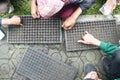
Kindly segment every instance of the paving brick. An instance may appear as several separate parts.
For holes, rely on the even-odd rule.
[[[9,51],[9,45],[5,43],[6,44],[1,44],[0,47],[0,58],[3,58],[1,59],[6,58],[8,59],[10,56],[8,53]]]
[[[9,75],[10,67],[8,62],[10,61],[6,60],[0,60],[0,78],[10,78]]]
[[[66,52],[66,55],[69,57],[79,57],[79,54],[76,52]]]
[[[61,55],[63,63],[64,62],[66,62],[68,58],[65,53],[64,51],[60,51],[60,55]]]
[[[65,63],[67,63],[74,66],[79,69],[79,70],[78,74],[82,74],[83,70],[83,63],[80,58],[68,58],[67,62]]]
[[[19,74],[18,74],[15,72],[13,76],[10,78],[13,80],[26,80],[26,78],[22,76]]]

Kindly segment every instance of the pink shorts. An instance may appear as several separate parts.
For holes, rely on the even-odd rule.
[[[72,15],[74,12],[79,6],[78,6],[74,4],[67,4],[69,5],[65,5],[56,15],[60,17],[64,20]]]

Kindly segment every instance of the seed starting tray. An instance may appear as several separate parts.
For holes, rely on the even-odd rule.
[[[61,25],[61,20],[55,17],[54,17],[47,19],[39,18],[41,19],[34,19],[30,16],[19,16],[21,17],[23,26],[15,26],[13,25],[9,26],[8,30],[8,34],[7,38],[9,43],[61,43],[62,41]]]
[[[16,72],[32,80],[74,80],[76,76],[78,70],[75,67],[69,66],[66,64],[62,62],[57,60],[46,54],[41,51],[37,51],[32,49],[32,48],[29,47],[24,54],[24,55],[19,64],[16,71],[18,71]]]
[[[96,38],[103,41],[108,42],[110,42],[114,44],[119,44],[117,43],[119,39],[117,32],[118,32],[117,28],[118,30],[118,26],[116,26],[116,21],[114,20],[96,20],[98,21],[93,21],[81,22],[77,23],[71,30],[67,31],[65,31],[65,38],[66,42],[65,40],[66,44],[66,51],[75,51],[79,50],[94,49],[98,47],[95,46],[82,44],[77,42],[79,40],[83,38],[81,38],[85,33],[85,31],[87,31],[91,34]]]

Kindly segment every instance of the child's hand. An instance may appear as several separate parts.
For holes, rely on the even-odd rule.
[[[92,35],[86,31],[85,32],[86,34],[82,36],[82,39],[84,40],[78,40],[78,42],[85,44],[90,44],[98,46],[100,45],[101,41],[100,41],[97,39]]]
[[[32,0],[31,3],[31,14],[33,18],[40,18],[40,14],[38,10],[38,8],[36,4],[36,0]]]
[[[7,20],[10,26],[11,25],[22,25],[21,22],[21,21],[20,17],[16,16],[13,16],[13,17]]]
[[[64,22],[62,26],[65,30],[68,30],[72,29],[72,28],[75,24],[76,23],[76,19],[75,19],[71,17],[70,17],[68,18],[67,18]]]
[[[116,0],[107,0],[105,4],[108,8],[109,9],[113,10],[114,9],[115,9],[117,4]]]

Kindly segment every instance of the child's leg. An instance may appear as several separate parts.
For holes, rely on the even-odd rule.
[[[103,68],[107,75],[108,80],[112,80],[116,79],[120,77],[120,49],[116,51],[115,52],[112,57],[111,60],[109,57],[105,57],[104,56],[103,61],[104,65],[103,63]],[[108,63],[108,61],[109,61],[109,62]]]
[[[74,4],[70,4],[66,5],[55,15],[59,16],[64,20],[72,15],[72,13],[80,6],[78,6]]]

